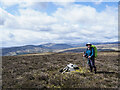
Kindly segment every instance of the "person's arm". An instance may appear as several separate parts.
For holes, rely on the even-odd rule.
[[[86,58],[87,54],[87,49],[84,55],[85,55]]]

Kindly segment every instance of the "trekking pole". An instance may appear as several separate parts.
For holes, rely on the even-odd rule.
[[[85,57],[83,55],[83,68],[85,65]],[[85,54],[85,52],[82,53]]]
[[[83,57],[83,67],[85,67],[85,57]]]

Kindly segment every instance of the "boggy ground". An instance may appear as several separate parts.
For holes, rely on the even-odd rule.
[[[66,53],[47,55],[40,55],[14,56],[3,56],[2,61],[2,66],[3,72],[2,72],[3,88],[118,88],[118,60],[119,60],[118,56],[118,52],[99,52],[96,60],[97,74],[91,73],[92,72],[87,72],[88,67],[84,66],[83,68],[83,62],[82,53]],[[73,73],[69,73],[61,74],[59,71],[60,69],[65,67],[65,66],[70,63],[76,64],[83,69],[86,69],[86,72],[80,73],[81,72]],[[85,64],[87,60],[88,59],[86,59]]]

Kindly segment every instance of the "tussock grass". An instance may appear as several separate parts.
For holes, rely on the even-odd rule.
[[[89,72],[89,67],[88,67],[86,63],[85,66],[83,66],[83,64],[82,53],[68,53],[58,54],[44,55],[40,55],[22,56],[4,56],[3,59],[3,65],[2,67],[3,71],[2,75],[3,74],[2,78],[3,80],[3,88],[117,88],[118,86],[118,63],[119,59],[117,55],[117,52],[98,52],[98,56],[96,59],[97,74],[96,74]],[[80,68],[80,69],[74,72],[61,74],[59,71],[60,69],[65,67],[65,66],[70,63],[77,64]],[[85,63],[87,62],[87,58],[85,61]]]

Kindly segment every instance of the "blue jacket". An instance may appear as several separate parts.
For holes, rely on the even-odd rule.
[[[85,56],[89,57],[88,56],[94,57],[95,54],[94,49],[92,46],[89,50],[88,47],[85,54]]]

